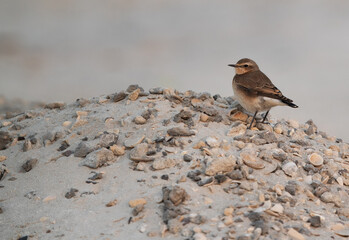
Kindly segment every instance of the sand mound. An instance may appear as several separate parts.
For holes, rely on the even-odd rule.
[[[349,235],[349,208],[345,205],[349,200],[349,145],[320,131],[311,120],[303,124],[293,120],[269,120],[270,124],[257,123],[250,131],[246,127],[252,118],[244,113],[233,99],[189,91],[181,93],[171,89],[154,88],[146,92],[138,85],[132,85],[126,90],[111,95],[88,99],[80,99],[69,105],[59,102],[47,104],[43,107],[21,113],[2,115],[0,132],[0,230],[2,239],[232,239],[328,239]]]

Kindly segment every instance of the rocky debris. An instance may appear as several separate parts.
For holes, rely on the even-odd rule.
[[[65,194],[65,198],[70,199],[76,196],[76,193],[79,191],[77,189],[73,188],[72,188]]]
[[[6,166],[7,165],[1,164],[0,169],[0,181],[4,179],[8,172],[9,172]]]
[[[52,109],[62,109],[67,105],[63,102],[52,102],[54,103],[49,103],[45,105],[45,108]]]
[[[111,162],[115,161],[115,158],[113,152],[105,148],[101,148],[101,149],[94,151],[88,154],[84,160],[80,163],[80,165],[89,167],[94,169],[100,167],[109,162]]]
[[[123,91],[120,92],[112,96],[112,100],[113,102],[117,102],[121,101],[127,97],[127,94]]]
[[[97,149],[97,141],[93,141],[89,142],[87,141],[83,141],[81,142],[80,142],[76,149],[75,148],[74,155],[75,157],[79,157],[83,158],[87,156],[90,153]]]
[[[349,200],[349,144],[318,130],[317,126],[310,120],[304,124],[293,120],[270,120],[268,124],[256,123],[252,129],[246,129],[252,117],[247,115],[233,99],[205,93],[196,93],[192,91],[181,92],[171,89],[155,88],[146,93],[139,85],[132,85],[125,91],[119,91],[115,94],[89,99],[80,99],[69,105],[51,110],[40,108],[34,111],[21,112],[0,116],[0,145],[1,149],[0,162],[4,161],[0,168],[0,188],[8,198],[0,199],[1,205],[6,211],[1,215],[6,217],[3,230],[5,238],[13,237],[11,226],[22,226],[15,231],[23,235],[30,230],[34,238],[45,239],[48,235],[40,230],[32,220],[39,219],[43,223],[51,221],[42,216],[56,216],[49,230],[58,236],[61,229],[66,238],[82,238],[67,231],[55,209],[60,210],[59,203],[66,198],[66,204],[73,204],[74,214],[88,207],[92,213],[109,206],[102,220],[104,226],[112,225],[120,230],[117,237],[125,237],[125,231],[132,232],[135,238],[153,237],[158,238],[213,239],[307,239],[320,237],[326,239],[347,235],[349,211],[345,205]],[[27,175],[18,172],[19,161],[37,157],[43,163]],[[12,204],[9,200],[18,202],[22,222],[8,210]],[[27,214],[23,206],[38,210],[38,203],[46,203],[39,216]],[[103,167],[103,171],[90,172],[87,168],[77,166],[75,158],[61,158],[72,155],[82,158],[79,165],[94,168]],[[30,187],[25,194],[16,194],[17,186]],[[34,181],[38,176],[50,181]],[[130,209],[123,208],[131,198]],[[95,236],[91,230],[92,238],[100,238],[99,231]],[[63,222],[74,223],[68,216]],[[36,164],[28,164],[28,170]],[[86,222],[91,223],[90,218],[84,218]],[[56,186],[67,186],[62,189]]]
[[[136,135],[124,141],[124,146],[127,148],[133,148],[139,144],[144,140],[145,136],[146,135]]]
[[[171,136],[175,136],[173,137],[180,136],[192,136],[196,134],[197,133],[193,130],[188,129],[190,128],[179,127],[175,127],[170,129],[166,132]]]
[[[25,162],[22,166],[22,169],[26,172],[28,172],[32,170],[36,165],[38,161],[38,159],[34,158],[32,159],[30,159]]]
[[[211,176],[221,172],[229,172],[233,170],[236,164],[236,159],[234,156],[230,156],[228,157],[219,157],[215,158],[208,162],[205,170],[205,174]]]
[[[0,131],[0,150],[2,150],[6,149],[8,144],[12,142],[13,139],[9,133],[4,131]]]
[[[132,161],[139,162],[145,162],[154,161],[155,159],[154,157],[150,156],[147,155],[148,151],[149,151],[149,147],[147,143],[140,143],[142,144],[138,144],[134,149],[132,149],[129,155],[129,157]]]
[[[118,139],[118,135],[115,133],[111,133],[105,132],[98,138],[100,139],[99,144],[99,146],[103,148],[107,148],[113,145],[117,144]]]

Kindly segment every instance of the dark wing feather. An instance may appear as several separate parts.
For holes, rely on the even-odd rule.
[[[264,73],[258,70],[258,71],[249,72],[241,75],[236,75],[235,74],[234,81],[237,85],[239,88],[243,89],[251,94],[255,94],[255,95],[268,97],[276,99],[278,99],[288,105],[292,107],[299,107],[291,102],[294,102],[290,99],[284,96],[280,90],[276,87]]]

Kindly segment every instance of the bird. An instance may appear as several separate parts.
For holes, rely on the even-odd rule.
[[[254,114],[251,122],[248,128],[250,130],[258,112],[266,112],[262,121],[264,123],[269,112],[272,107],[279,106],[288,106],[294,108],[298,108],[297,104],[294,104],[292,100],[284,96],[282,93],[271,81],[259,68],[255,61],[248,58],[244,58],[239,60],[236,64],[229,64],[228,66],[235,68],[235,75],[232,82],[233,89],[236,99],[243,108],[248,112]]]

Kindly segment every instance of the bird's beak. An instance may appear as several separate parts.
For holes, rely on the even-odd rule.
[[[229,64],[228,66],[236,68],[234,67],[238,67],[234,64]]]

